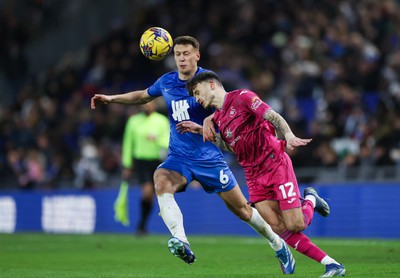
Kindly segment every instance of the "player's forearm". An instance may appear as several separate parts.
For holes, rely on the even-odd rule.
[[[264,115],[264,119],[272,123],[275,127],[277,129],[285,136],[286,141],[288,141],[295,136],[291,130],[288,124],[284,118],[278,113],[272,110],[268,110]]]
[[[228,144],[222,139],[220,134],[218,132],[215,137],[215,142],[212,142],[222,150],[225,151],[233,152],[233,149],[231,148],[229,144]]]
[[[112,103],[125,104],[129,104],[138,105],[145,104],[154,99],[154,97],[150,97],[147,93],[147,90],[142,90],[138,91],[133,91],[126,93],[122,94],[112,95],[110,101]]]

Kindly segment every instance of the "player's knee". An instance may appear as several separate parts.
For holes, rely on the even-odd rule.
[[[173,182],[162,170],[157,170],[154,175],[154,190],[157,196],[158,195],[165,193],[175,193],[172,186]]]
[[[280,235],[287,230],[287,229],[284,223],[282,222],[276,221],[278,222],[273,222],[271,223],[267,222],[270,224],[271,228],[276,234]]]
[[[156,195],[159,195],[165,193],[172,193],[171,190],[171,186],[168,185],[168,183],[160,182],[156,182],[154,186]]]
[[[246,203],[246,205],[240,208],[236,213],[237,216],[242,220],[247,222],[250,221],[250,220],[252,216],[252,208],[248,205]]]
[[[187,181],[185,177],[176,172],[167,170],[165,169],[157,169],[154,174],[153,176],[154,180],[154,190],[157,195],[163,194],[165,193],[169,193],[173,194],[184,189],[187,183]]]
[[[154,188],[155,192],[157,195],[165,193],[173,193],[171,184],[165,177],[161,176],[159,176],[159,177],[155,179]]]
[[[306,227],[306,226],[303,222],[297,221],[299,222],[294,222],[286,224],[287,229],[292,232],[298,233],[303,231]]]

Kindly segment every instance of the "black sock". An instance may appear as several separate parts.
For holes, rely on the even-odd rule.
[[[146,230],[146,227],[149,215],[152,210],[152,202],[150,202],[146,200],[142,200],[141,203],[141,218],[139,226],[140,231],[141,230]]]

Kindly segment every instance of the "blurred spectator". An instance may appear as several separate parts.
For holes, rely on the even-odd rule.
[[[158,63],[147,60],[139,51],[138,45],[141,32],[151,26],[163,26],[174,36],[189,34],[198,37],[202,46],[202,65],[219,73],[228,88],[248,87],[260,93],[263,99],[276,99],[277,109],[304,138],[314,138],[310,146],[292,154],[295,169],[321,166],[346,172],[350,168],[359,167],[358,175],[350,175],[349,179],[367,177],[369,167],[393,167],[398,170],[392,177],[389,171],[371,178],[391,179],[400,174],[399,159],[398,113],[400,106],[400,8],[397,0],[372,1],[286,0],[232,1],[228,3],[208,0],[202,1],[158,1],[156,7],[153,0],[136,9],[134,4],[123,0],[130,10],[127,17],[114,24],[109,32],[100,29],[102,35],[95,34],[90,45],[82,45],[82,54],[69,53],[40,72],[29,75],[30,65],[25,53],[33,41],[42,39],[50,28],[57,29],[59,23],[58,18],[73,18],[77,11],[100,3],[93,1],[77,4],[61,1],[5,1],[0,12],[0,76],[7,81],[1,93],[0,114],[0,178],[19,186],[31,167],[32,184],[56,187],[58,182],[74,177],[73,164],[81,154],[79,142],[88,137],[93,138],[92,146],[96,151],[100,177],[107,178],[120,172],[118,164],[123,125],[129,114],[126,108],[108,106],[89,112],[89,99],[96,92],[130,91],[151,84],[160,74],[171,68],[170,57]],[[85,183],[80,171],[79,186]]]
[[[106,173],[101,169],[100,164],[100,160],[98,151],[96,146],[91,138],[86,138],[81,140],[81,154],[76,163],[74,167],[75,174],[75,178],[74,185],[78,188],[83,188],[88,189],[100,185],[106,180]]]

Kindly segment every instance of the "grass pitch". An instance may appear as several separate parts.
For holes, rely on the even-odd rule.
[[[0,277],[17,278],[41,277],[39,278],[88,277],[110,278],[117,277],[208,277],[284,277],[273,251],[265,240],[257,237],[197,236],[190,236],[191,246],[197,257],[197,261],[190,266],[170,254],[167,248],[168,235],[156,235],[143,238],[136,238],[132,235],[120,234],[71,235],[27,234],[16,234],[12,235],[0,234]],[[348,277],[400,277],[400,241],[370,240],[317,239],[313,241],[331,256],[345,265]],[[295,274],[289,277],[319,277],[324,271],[323,266],[294,251],[293,251],[297,264]]]

